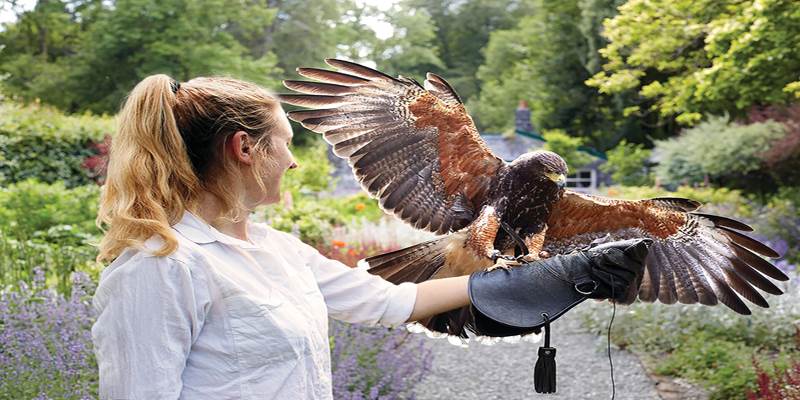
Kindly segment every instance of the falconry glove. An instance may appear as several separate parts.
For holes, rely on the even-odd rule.
[[[587,298],[620,300],[624,298],[629,286],[642,271],[651,239],[634,239],[602,244],[566,255],[560,255],[509,269],[498,269],[473,273],[469,280],[469,291],[475,331],[479,334],[489,336],[512,336],[545,331],[544,346],[539,348],[537,361],[534,370],[534,389],[540,393],[554,393],[556,387],[555,348],[550,346],[550,323]]]
[[[587,298],[620,300],[624,297],[629,285],[642,270],[648,247],[652,239],[632,239],[623,241],[609,242],[565,255],[559,255],[508,269],[497,269],[473,273],[469,280],[469,293],[477,333],[488,336],[511,336],[540,331],[546,322],[551,322]],[[542,315],[547,314],[547,321]]]

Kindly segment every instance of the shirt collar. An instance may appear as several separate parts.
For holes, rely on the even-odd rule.
[[[192,241],[199,244],[205,244],[215,242],[219,242],[244,248],[255,248],[260,247],[255,244],[261,239],[263,239],[263,229],[253,229],[253,223],[248,220],[248,237],[253,243],[235,238],[219,231],[194,214],[187,210],[180,221],[172,227],[183,236]]]

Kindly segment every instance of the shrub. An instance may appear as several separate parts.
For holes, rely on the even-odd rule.
[[[69,226],[84,234],[100,234],[99,230],[95,225],[100,189],[95,185],[68,188],[61,182],[56,182],[51,184],[38,182],[34,180],[26,180],[0,189],[0,229],[16,237],[25,239],[31,238],[34,233],[44,231],[56,226]]]
[[[607,162],[601,165],[600,168],[603,172],[610,173],[613,180],[617,183],[624,186],[639,186],[652,185],[653,179],[648,170],[646,165],[650,156],[651,151],[646,149],[640,144],[629,143],[623,139],[617,146],[606,153],[608,158]]]
[[[741,342],[730,341],[725,338],[712,336],[704,332],[698,332],[686,337],[682,345],[659,362],[654,372],[660,374],[685,377],[698,382],[703,382],[710,390],[710,400],[724,400],[736,398],[741,398],[744,393],[755,388],[756,374],[750,362],[755,350],[747,347]]]
[[[728,116],[711,118],[693,128],[686,130],[677,138],[657,142],[654,151],[658,156],[659,164],[655,169],[656,174],[664,184],[677,185],[683,183],[703,182],[706,177],[717,183],[768,190],[763,178],[770,176],[764,169],[764,163],[760,156],[771,147],[772,143],[786,135],[786,130],[784,125],[774,121],[768,121],[744,125],[730,123]]]
[[[313,144],[307,147],[294,147],[292,150],[299,168],[287,171],[282,179],[281,186],[281,192],[289,191],[295,199],[304,196],[326,191],[332,188],[331,166],[327,157],[327,145],[320,141]]]
[[[752,362],[757,376],[758,391],[748,391],[747,396],[747,400],[800,400],[800,359],[794,359],[789,367],[782,371],[768,371],[754,357]]]
[[[0,289],[0,398],[11,399],[55,398],[60,399],[83,399],[96,397],[98,379],[96,362],[92,349],[91,332],[94,316],[89,297],[94,288],[92,281],[85,275],[77,273],[72,276],[72,290],[68,297],[46,287],[43,270],[36,270],[31,285],[20,281],[18,290]]]
[[[87,157],[95,155],[98,150],[91,147],[93,143],[102,141],[105,136],[113,131],[113,123],[111,118],[88,115],[67,116],[51,108],[37,105],[22,106],[7,102],[0,102],[0,161],[0,184],[7,184],[33,178],[49,183],[61,181],[68,187],[90,184],[94,182],[82,165]]]

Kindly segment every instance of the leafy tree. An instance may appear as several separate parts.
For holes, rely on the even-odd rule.
[[[384,68],[393,73],[419,78],[423,78],[425,72],[434,72],[444,76],[464,100],[477,96],[481,85],[476,76],[477,69],[485,61],[481,49],[485,46],[492,31],[512,27],[529,9],[527,0],[402,0],[382,18],[394,26],[397,36],[382,40],[376,40],[366,58],[375,60],[379,67]]]
[[[16,22],[6,23],[0,31],[0,74],[3,78],[0,82],[5,88],[6,93],[13,94],[26,99],[53,97],[53,89],[62,81],[69,64],[62,61],[76,53],[85,31],[97,18],[98,10],[102,9],[101,0],[38,0],[31,9],[27,9],[23,3],[15,0],[9,0],[0,4],[0,9],[16,15]]]
[[[620,14],[605,23],[605,35],[610,43],[599,52],[607,59],[602,70],[586,82],[604,93],[615,94],[625,93],[637,97],[640,104],[632,106],[628,111],[641,115],[655,114],[664,124],[673,118],[683,124],[695,124],[707,113],[740,115],[752,105],[783,104],[800,94],[800,84],[797,73],[800,69],[800,53],[796,49],[800,34],[800,6],[793,0],[764,0],[749,2],[734,0],[632,0],[620,7]]]
[[[624,140],[614,148],[606,152],[608,158],[607,162],[601,165],[600,168],[603,172],[610,173],[615,183],[627,186],[645,186],[652,185],[653,179],[646,166],[651,154],[651,150],[645,149],[643,145],[630,143]]]
[[[287,74],[293,74],[296,68],[302,66],[323,66],[325,58],[336,57],[340,52],[351,56],[358,53],[358,49],[351,49],[350,46],[359,42],[372,31],[362,24],[364,9],[357,7],[353,0],[316,0],[311,7],[308,1],[298,0],[266,0],[266,5],[277,12],[276,17],[258,27],[258,35],[245,35],[240,41],[250,50],[252,57],[259,58],[274,52],[276,58],[276,65]]]
[[[225,28],[235,24],[240,35],[253,35],[274,17],[275,11],[260,1],[241,1],[234,5],[225,0],[211,0],[200,2],[181,0],[118,0],[104,18],[93,24],[77,58],[77,64],[68,80],[73,97],[68,104],[58,104],[69,111],[87,109],[98,112],[115,111],[124,95],[143,77],[156,73],[166,73],[180,80],[187,80],[195,76],[221,74],[233,76],[269,86],[275,86],[279,73],[274,54],[268,53],[256,59],[247,54],[248,50]]]
[[[306,2],[291,0],[199,0],[117,0],[112,2],[97,0],[39,0],[30,11],[12,1],[4,4],[17,13],[17,21],[7,24],[0,34],[0,74],[5,76],[3,83],[6,91],[27,100],[40,99],[70,112],[89,110],[97,112],[116,112],[124,95],[142,78],[153,73],[167,73],[183,81],[201,75],[227,75],[249,80],[277,89],[281,78],[300,65],[320,65],[324,58],[360,51],[354,44],[366,35],[367,28],[360,24],[363,11],[350,0],[320,0],[311,8]]]
[[[422,80],[427,72],[434,71],[439,72],[447,68],[439,56],[439,51],[435,29],[430,15],[424,10],[411,7],[407,4],[397,4],[386,12],[384,21],[392,25],[394,32],[392,36],[383,40],[376,40],[372,45],[372,58],[380,70],[393,76],[402,75]]]
[[[486,62],[478,71],[478,76],[483,83],[479,99],[471,103],[480,125],[492,130],[507,130],[513,122],[511,116],[518,101],[522,98],[530,103],[533,124],[538,129],[562,129],[574,135],[585,137],[590,145],[603,149],[611,147],[624,137],[638,141],[644,140],[642,123],[626,116],[624,111],[628,100],[624,95],[604,96],[583,82],[600,69],[601,60],[596,50],[605,43],[600,34],[601,19],[613,15],[618,0],[569,0],[560,2],[532,1],[533,12],[521,19],[514,28],[493,32],[485,50]]]

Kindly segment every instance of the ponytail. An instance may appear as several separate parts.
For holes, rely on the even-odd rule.
[[[137,247],[155,233],[161,236],[166,244],[154,254],[159,256],[172,253],[177,247],[177,240],[170,227],[181,219],[185,210],[195,208],[200,184],[191,164],[173,112],[176,102],[176,94],[173,90],[174,81],[166,75],[153,75],[140,82],[129,95],[118,117],[117,133],[113,138],[109,156],[108,174],[102,191],[96,224],[102,229],[104,224],[110,226],[100,243],[97,261],[112,260],[126,247]]]

